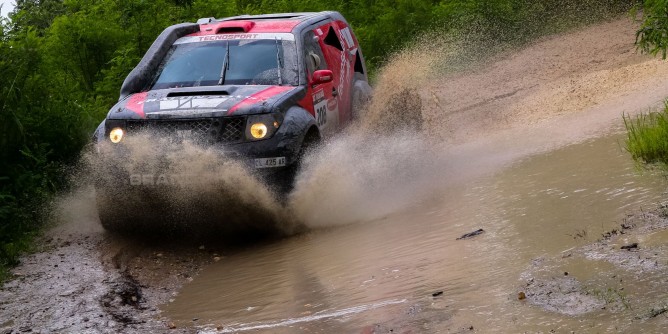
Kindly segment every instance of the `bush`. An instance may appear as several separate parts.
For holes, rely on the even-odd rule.
[[[627,131],[626,148],[631,154],[634,160],[645,163],[657,163],[668,164],[668,102],[667,100],[663,111],[644,114],[639,115],[635,117],[624,116],[624,121]]]

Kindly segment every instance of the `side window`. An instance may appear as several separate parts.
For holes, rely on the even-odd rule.
[[[309,79],[314,71],[319,70],[327,69],[327,65],[322,51],[319,45],[318,40],[313,31],[309,31],[305,34],[303,43],[304,45],[304,59]]]
[[[324,40],[324,43],[333,47],[340,51],[343,51],[343,48],[339,39],[335,32],[333,27],[331,26],[330,26],[327,34]]]

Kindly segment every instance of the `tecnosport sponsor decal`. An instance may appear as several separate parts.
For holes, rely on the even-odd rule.
[[[188,36],[180,38],[173,44],[195,43],[202,42],[222,41],[229,40],[259,40],[263,39],[276,40],[274,39],[294,41],[295,39],[293,34],[289,33],[237,33],[233,34],[223,34],[200,36]]]

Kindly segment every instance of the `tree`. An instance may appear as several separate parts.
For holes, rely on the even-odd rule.
[[[636,34],[636,43],[639,49],[643,52],[655,55],[660,52],[663,59],[666,59],[668,46],[668,0],[645,0],[641,6],[642,12],[642,24]]]

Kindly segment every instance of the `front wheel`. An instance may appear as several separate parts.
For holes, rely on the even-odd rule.
[[[124,210],[118,202],[114,203],[111,196],[100,190],[96,190],[96,204],[99,220],[103,228],[109,232],[120,233],[124,232],[127,228],[126,223],[127,219],[124,219],[123,215],[121,214]]]
[[[319,136],[316,130],[311,129],[305,136],[296,160],[291,165],[286,167],[271,174],[268,178],[269,184],[273,185],[279,195],[288,195],[294,188],[296,179],[303,166],[304,158],[315,149],[319,142]]]
[[[371,100],[371,88],[366,81],[361,80],[357,80],[354,85],[353,90],[351,105],[351,117],[353,121],[359,120],[362,114],[368,106]]]

